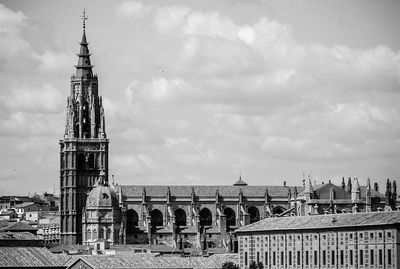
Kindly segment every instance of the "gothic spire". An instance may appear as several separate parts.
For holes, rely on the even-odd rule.
[[[77,70],[76,71],[76,77],[82,78],[91,77],[93,76],[92,70],[93,66],[91,63],[90,58],[91,54],[89,53],[88,44],[86,36],[86,26],[85,22],[88,18],[86,15],[85,9],[84,9],[82,17],[81,17],[83,21],[83,32],[82,39],[80,43],[80,52],[76,55],[79,57],[78,60],[78,65],[75,66]]]

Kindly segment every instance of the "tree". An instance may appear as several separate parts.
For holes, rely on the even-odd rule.
[[[249,269],[257,269],[258,267],[256,262],[255,261],[251,261],[249,267]]]
[[[222,269],[239,269],[239,266],[233,262],[225,262],[224,264],[223,262]]]
[[[264,269],[263,263],[262,262],[258,262],[258,264],[256,261],[252,261],[249,266],[249,269]]]

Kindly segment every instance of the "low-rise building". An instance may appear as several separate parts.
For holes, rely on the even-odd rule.
[[[39,206],[33,202],[23,202],[25,203],[18,204],[13,207],[18,216],[18,218],[25,218],[26,211],[27,212],[37,211],[39,210]]]
[[[240,268],[249,268],[250,262],[262,263],[265,268],[273,269],[318,268],[324,269],[337,268],[353,268],[357,269],[378,268],[395,269],[400,263],[400,212],[395,210],[390,212],[381,212],[334,214],[276,218],[267,218],[237,230],[239,242],[239,258]]]

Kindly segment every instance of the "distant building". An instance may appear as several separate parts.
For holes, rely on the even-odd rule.
[[[57,224],[39,224],[37,227],[37,233],[38,237],[44,241],[45,246],[59,245],[60,241],[60,225],[59,223]]]
[[[0,211],[0,221],[3,220],[10,220],[18,218],[18,214],[13,210],[8,210],[4,211]]]
[[[343,177],[341,186],[334,185],[330,181],[326,183],[312,185],[310,178],[305,184],[305,187],[299,192],[288,192],[289,209],[286,213],[297,216],[317,214],[347,213],[354,212],[388,211],[395,208],[395,201],[387,196],[393,196],[393,192],[389,189],[387,190],[385,195],[379,192],[376,183],[373,189],[371,186],[370,180],[368,178],[366,186],[360,186],[359,182],[357,178],[353,179],[349,178],[347,186]],[[396,186],[395,180],[392,185]]]
[[[33,202],[23,202],[25,203],[18,204],[13,207],[13,208],[17,214],[19,218],[25,218],[26,211],[27,212],[37,211],[39,210],[39,206]]]
[[[397,268],[400,263],[400,211],[374,212],[347,214],[336,214],[265,219],[240,229],[236,231],[239,239],[239,258],[240,268],[248,268],[252,261],[263,263],[264,268],[288,269],[293,268],[373,268],[384,268],[388,269]]]

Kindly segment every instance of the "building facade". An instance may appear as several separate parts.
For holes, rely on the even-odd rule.
[[[76,66],[76,73],[71,77],[70,94],[67,99],[65,133],[63,138],[60,142],[60,202],[61,224],[61,244],[78,244],[82,243],[82,208],[85,206],[87,194],[97,180],[101,171],[105,172],[105,181],[108,181],[108,141],[105,130],[105,117],[102,103],[102,99],[98,92],[98,76],[93,74],[85,29],[85,14],[83,15],[83,34],[78,55],[78,63]]]
[[[106,240],[111,244],[123,243],[134,244],[164,244],[174,248],[221,249],[225,251],[237,251],[238,245],[235,230],[263,219],[274,216],[322,214],[326,211],[333,212],[372,211],[385,206],[385,196],[372,189],[368,182],[367,187],[360,187],[356,179],[353,188],[342,189],[330,183],[322,186],[312,185],[310,180],[298,186],[287,186],[285,182],[282,186],[250,186],[240,178],[232,185],[211,186],[125,185],[108,185],[108,147],[109,141],[106,136],[104,111],[101,98],[98,93],[98,78],[93,73],[85,30],[85,14],[84,17],[83,34],[75,73],[71,79],[70,94],[67,99],[66,116],[66,125],[64,137],[60,142],[60,186],[61,244],[90,244],[97,240]]]
[[[397,268],[400,261],[400,211],[378,212],[321,215],[272,219],[267,219],[237,230],[239,241],[239,258],[240,268],[249,268],[250,262],[262,263],[265,268],[287,269],[292,268],[319,268],[323,269],[334,268]]]
[[[83,229],[83,244],[90,245],[94,245],[99,240],[103,240],[108,244],[116,244],[121,243],[124,222],[122,219],[121,209],[118,197],[113,187],[108,186],[104,181],[103,174],[101,174],[100,178],[88,195],[86,201],[86,205],[83,210],[82,231]]]

